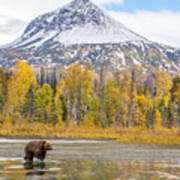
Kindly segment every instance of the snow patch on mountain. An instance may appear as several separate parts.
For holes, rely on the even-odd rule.
[[[67,45],[74,44],[96,44],[113,43],[117,43],[129,41],[142,41],[142,39],[137,36],[134,35],[134,34],[119,28],[115,29],[113,25],[108,27],[96,27],[96,28],[91,24],[86,24],[86,25],[79,27],[74,27],[73,29],[65,31],[59,34],[55,40]]]

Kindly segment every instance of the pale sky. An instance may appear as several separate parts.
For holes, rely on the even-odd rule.
[[[101,7],[106,10],[106,12],[114,18],[119,21],[132,30],[141,35],[144,36],[150,40],[169,45],[177,47],[180,47],[180,0],[117,0],[91,0]],[[28,24],[34,18],[39,15],[59,8],[72,0],[29,0],[31,1],[23,0],[0,0],[0,45],[3,45],[12,41],[19,37],[23,32],[25,28]]]

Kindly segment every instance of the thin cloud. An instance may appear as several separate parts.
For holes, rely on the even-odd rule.
[[[159,12],[143,11],[138,11],[132,14],[131,13],[121,12],[117,12],[109,11],[108,13],[115,19],[119,21],[128,27],[132,30],[133,30],[137,33],[144,36],[150,40],[169,45],[177,47],[180,47],[180,20],[179,22],[180,16],[180,12],[163,11]]]
[[[2,15],[0,15],[0,20],[1,18],[0,25],[0,33],[5,34],[13,34],[20,30],[21,29],[25,27],[26,23],[20,20],[12,18]]]
[[[119,5],[123,4],[124,0],[92,0],[93,2],[100,5],[107,4],[111,4],[111,3]]]
[[[31,1],[23,0],[0,0],[0,10],[1,14],[2,14],[29,22],[30,21],[37,16],[44,13],[55,10],[56,9],[65,5],[66,4],[71,2],[73,0],[29,0]],[[93,2],[98,5],[103,6],[103,4],[107,4],[111,3],[118,4],[118,5],[122,4],[124,0],[90,0]]]
[[[1,38],[0,45],[2,45],[8,43],[12,41],[22,34],[26,25],[27,24],[23,21],[17,19],[2,15],[0,15],[0,40]]]

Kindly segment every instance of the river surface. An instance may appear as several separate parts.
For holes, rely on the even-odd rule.
[[[26,163],[24,160],[24,148],[30,140],[6,139],[0,139],[0,180],[73,180],[160,180],[164,180],[168,179],[175,180],[180,180],[180,146],[167,146],[145,145],[136,145],[118,144],[111,141],[98,141],[76,140],[50,140],[53,145],[53,151],[49,151],[45,160],[43,163],[35,159],[34,163]]]

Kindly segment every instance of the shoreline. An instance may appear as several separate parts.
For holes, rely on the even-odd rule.
[[[85,138],[68,137],[51,137],[35,136],[22,136],[24,135],[20,136],[22,135],[18,136],[12,136],[0,135],[0,139],[13,139],[11,140],[16,139],[23,140],[30,139],[34,140],[38,139],[36,140],[40,139],[55,140],[72,140],[70,141],[75,140],[81,140],[96,141],[109,141],[116,142],[117,138],[89,138],[83,137]]]
[[[72,137],[51,137],[33,136],[22,136],[24,135],[16,136],[12,136],[0,135],[0,142],[1,144],[1,139],[8,140],[41,140],[58,141],[73,141],[71,142],[82,141],[92,142],[96,141],[97,143],[100,142],[109,142],[117,144],[134,145],[139,145],[156,146],[173,147],[180,147],[180,143],[155,143],[140,141],[135,141],[137,140],[131,141],[121,140],[117,138],[88,138],[84,137],[80,138]]]
[[[30,139],[34,140],[39,139],[39,140],[43,139],[56,140],[80,140],[111,141],[115,143],[130,144],[144,144],[167,145],[180,145],[180,129],[173,129],[173,131],[168,129],[155,129],[153,132],[152,130],[136,128],[127,129],[112,128],[114,127],[104,129],[100,127],[91,127],[83,126],[79,129],[77,126],[73,126],[67,127],[62,125],[50,126],[45,124],[35,123],[30,125],[26,124],[14,126],[5,124],[0,126],[0,138],[9,139]]]

